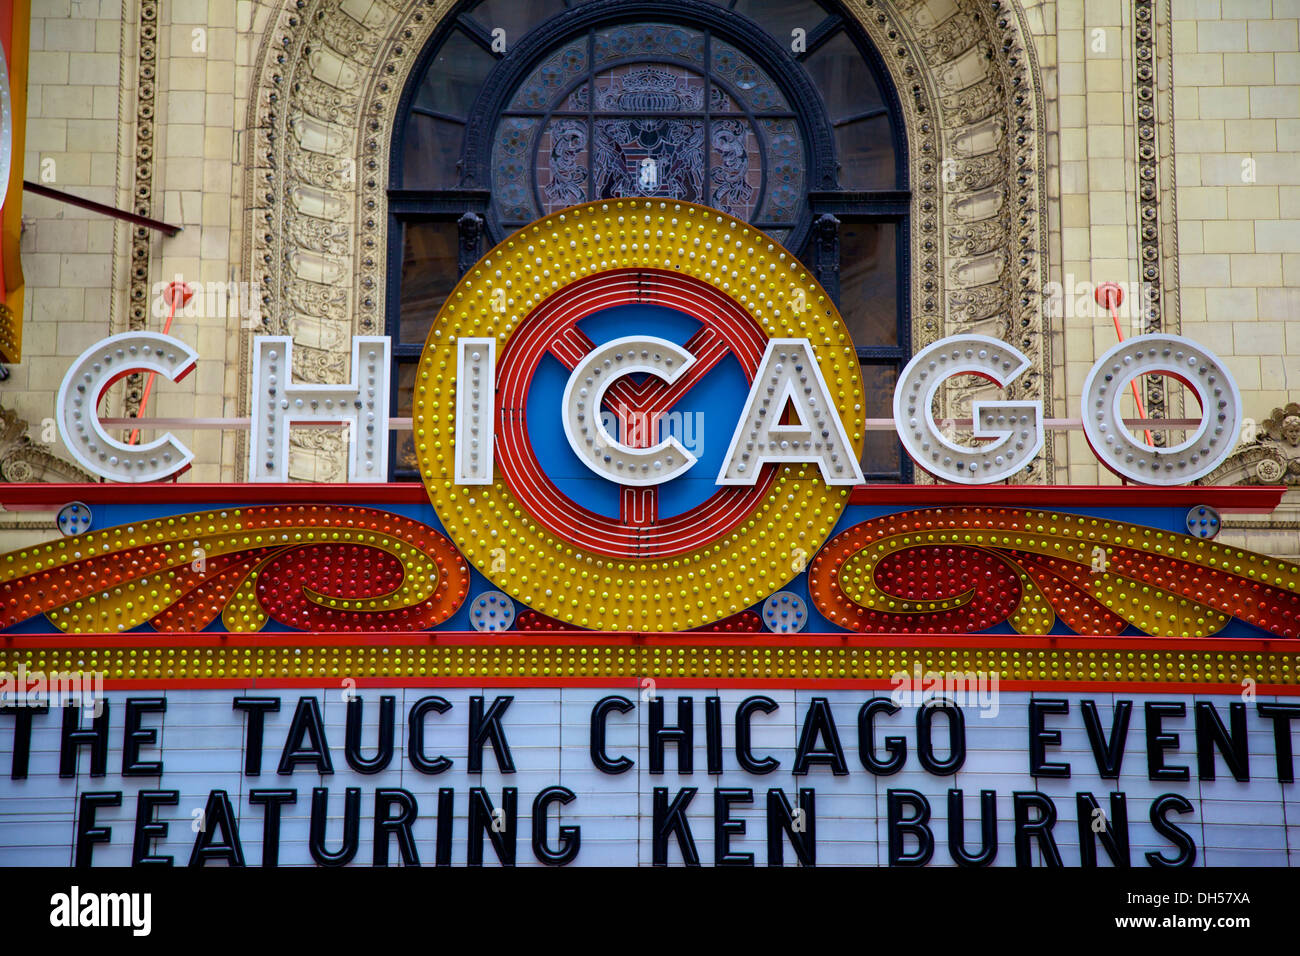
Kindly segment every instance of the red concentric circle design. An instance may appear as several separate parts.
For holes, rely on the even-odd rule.
[[[575,282],[539,304],[521,323],[509,340],[499,366],[495,433],[501,450],[497,460],[505,483],[538,523],[563,540],[592,551],[618,557],[661,557],[688,552],[723,536],[747,519],[767,496],[776,471],[769,468],[753,487],[721,487],[705,501],[678,515],[658,520],[657,491],[654,487],[622,488],[620,515],[617,519],[591,511],[562,493],[545,474],[529,440],[526,416],[528,388],[544,356],[550,354],[571,370],[595,346],[577,326],[581,320],[604,309],[627,304],[656,305],[680,311],[702,324],[684,347],[697,357],[695,365],[672,386],[652,377],[639,384],[628,378],[619,379],[606,393],[606,401],[635,412],[662,414],[728,354],[734,355],[750,383],[755,375],[768,338],[752,317],[733,299],[699,279],[666,270],[630,269],[605,272]]]

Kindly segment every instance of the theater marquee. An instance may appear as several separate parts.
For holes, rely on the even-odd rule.
[[[357,338],[349,383],[300,385],[287,338],[255,344],[247,485],[167,484],[194,456],[171,434],[144,446],[119,443],[94,411],[104,387],[137,368],[179,379],[203,359],[171,337],[133,332],[90,348],[67,372],[56,417],[68,449],[108,484],[5,486],[5,508],[61,508],[62,538],[0,556],[0,747],[0,862],[236,864],[890,864],[1171,866],[1284,862],[1298,831],[1293,732],[1300,720],[1300,567],[1214,542],[1221,511],[1270,512],[1283,489],[1193,487],[1234,449],[1243,410],[1233,379],[1209,350],[1174,335],[1138,336],[1105,353],[1086,379],[1078,415],[1097,459],[1135,485],[1090,488],[1007,485],[1041,450],[1046,424],[1039,404],[1010,398],[974,404],[969,445],[935,422],[932,400],[948,378],[971,373],[1009,389],[1031,364],[1013,345],[970,334],[921,349],[897,379],[893,425],[904,448],[939,484],[865,486],[860,462],[870,421],[853,341],[828,297],[802,264],[758,230],[715,211],[683,203],[623,200],[577,206],[528,226],[487,254],[453,290],[430,332],[416,375],[412,425],[422,485],[388,484],[388,340]],[[1197,394],[1205,418],[1184,443],[1164,449],[1138,441],[1121,418],[1120,399],[1140,374],[1174,375]],[[342,422],[350,429],[349,485],[284,483],[289,427]]]

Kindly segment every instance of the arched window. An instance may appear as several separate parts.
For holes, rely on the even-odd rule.
[[[908,191],[905,135],[897,99],[876,53],[855,22],[833,4],[802,0],[674,0],[665,3],[640,0],[485,0],[463,3],[439,24],[403,93],[391,158],[388,329],[394,343],[396,415],[410,415],[415,368],[431,323],[456,280],[494,243],[539,217],[582,201],[625,196],[659,196],[709,205],[758,226],[804,260],[836,301],[858,349],[871,417],[890,417],[896,375],[910,353],[908,295]],[[868,481],[910,480],[911,467],[892,432],[869,432],[863,462]],[[395,441],[392,474],[401,480],[417,477],[413,443],[408,434]]]

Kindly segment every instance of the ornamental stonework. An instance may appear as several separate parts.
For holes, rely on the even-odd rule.
[[[451,0],[287,0],[268,25],[259,54],[247,141],[246,273],[265,290],[264,333],[291,335],[301,348],[298,373],[303,380],[329,381],[346,379],[349,335],[384,333],[387,168],[398,99],[421,49],[448,8]],[[1019,4],[999,0],[987,5],[972,0],[856,0],[846,5],[880,52],[902,101],[907,130],[914,227],[912,239],[913,348],[955,333],[980,332],[1011,342],[1032,358],[1032,368],[1009,390],[1011,398],[1036,398],[1050,404],[1051,355],[1040,302],[1046,278],[1046,171],[1041,81]],[[306,477],[336,472],[343,455],[338,437],[295,438],[291,475]],[[1042,484],[1052,474],[1050,445],[1018,481]],[[967,416],[973,392],[952,388],[944,415]],[[241,358],[241,387],[248,383],[248,353]]]

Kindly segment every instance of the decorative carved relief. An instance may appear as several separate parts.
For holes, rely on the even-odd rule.
[[[295,337],[294,376],[301,381],[347,380],[351,335],[383,332],[377,278],[384,216],[377,178],[391,130],[370,118],[378,106],[369,100],[370,88],[385,74],[379,51],[408,44],[416,34],[397,25],[405,19],[430,26],[437,21],[428,2],[387,3],[379,0],[291,0],[269,26],[259,53],[260,73],[249,111],[250,143],[247,272],[265,291],[263,310],[267,332]],[[342,470],[343,436],[334,431],[296,430],[291,440],[289,475],[314,480],[337,480]],[[241,379],[247,381],[247,354],[241,360]]]
[[[1164,323],[1161,242],[1161,192],[1157,132],[1158,112],[1157,108],[1155,0],[1134,0],[1134,96],[1136,128],[1138,243],[1140,277],[1150,290],[1142,306],[1142,331],[1158,332],[1167,328]],[[1163,376],[1149,376],[1144,379],[1145,409],[1150,417],[1168,417],[1166,381]],[[1158,431],[1153,433],[1156,445],[1166,444],[1167,433]]]
[[[915,41],[917,76],[932,88],[930,114],[938,124],[938,153],[927,155],[927,142],[911,143],[913,164],[921,163],[913,184],[922,241],[917,273],[922,285],[914,301],[925,305],[941,281],[942,324],[919,309],[914,327],[914,348],[958,332],[981,332],[1014,344],[1031,358],[1032,368],[1008,389],[1013,398],[1039,398],[1050,416],[1050,346],[1040,301],[1047,273],[1045,150],[1041,84],[1032,46],[1017,3],[997,0],[987,4],[958,0],[904,0],[896,5]],[[947,390],[943,415],[954,418],[970,418],[970,404],[984,389],[978,385],[952,384]],[[1050,444],[1039,459],[1015,479],[1024,483],[1046,483],[1052,473]],[[924,259],[928,225],[940,236],[942,271]],[[908,104],[910,130],[926,129],[919,95]],[[900,52],[887,34],[872,37],[886,54]]]
[[[155,108],[157,85],[157,61],[159,0],[140,0],[140,19],[138,33],[135,141],[135,159],[132,200],[134,213],[146,217],[153,217],[153,176]],[[147,328],[150,306],[150,265],[152,234],[148,228],[137,225],[132,228],[130,270],[128,285],[128,330],[141,330]],[[145,375],[138,372],[125,377],[124,410],[126,415],[139,415]]]
[[[385,295],[386,173],[398,99],[416,58],[452,0],[286,0],[265,34],[249,119],[247,275],[267,291],[263,309],[269,332],[293,335],[305,346],[298,376],[341,375],[348,348],[320,330],[348,329],[350,334],[382,333]],[[965,330],[994,334],[1026,351],[1034,365],[1011,389],[1014,398],[1034,397],[1049,405],[1049,343],[1040,306],[1046,275],[1045,163],[1041,84],[1018,4],[1009,0],[848,0],[846,5],[878,48],[900,96],[906,119],[913,205],[911,265],[914,348]],[[944,415],[967,418],[972,391],[953,390]],[[1046,452],[1019,480],[1042,484],[1053,473]],[[315,463],[326,450],[298,445]]]
[[[1227,485],[1300,485],[1300,403],[1293,402],[1275,409],[1255,431],[1255,440],[1244,444],[1222,465],[1203,479],[1202,484]]]
[[[46,445],[33,442],[30,437],[31,425],[9,409],[0,406],[0,482],[98,482],[98,478],[75,465],[53,454]]]
[[[482,243],[485,227],[484,218],[475,213],[466,212],[458,221],[458,271],[463,274],[473,267],[483,253]]]

